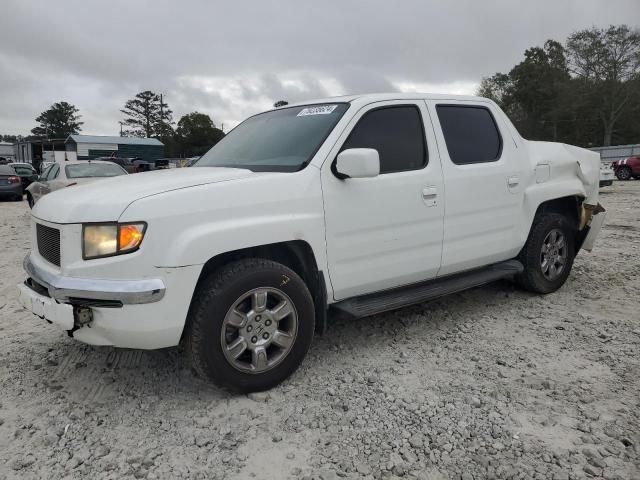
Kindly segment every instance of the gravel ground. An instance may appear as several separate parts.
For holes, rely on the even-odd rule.
[[[0,202],[0,237],[3,247],[0,269],[0,478],[147,478],[272,479],[403,478],[434,479],[533,478],[574,479],[596,477],[640,480],[640,222],[640,182],[616,183],[602,192],[601,201],[610,213],[594,253],[580,253],[567,284],[553,295],[531,295],[502,282],[384,315],[357,320],[330,318],[328,335],[316,339],[302,368],[288,381],[271,392],[238,397],[196,379],[178,348],[152,352],[91,347],[81,344],[17,306],[15,284],[22,280],[21,260],[28,249],[28,211],[24,203]]]

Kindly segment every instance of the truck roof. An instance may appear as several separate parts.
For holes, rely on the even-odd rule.
[[[351,103],[357,100],[366,103],[379,101],[427,99],[440,100],[470,100],[491,102],[490,100],[482,97],[467,95],[446,94],[424,93],[414,92],[406,93],[397,92],[393,93],[379,93],[359,94],[342,96],[338,96],[307,100],[286,105],[286,107],[340,102]]]

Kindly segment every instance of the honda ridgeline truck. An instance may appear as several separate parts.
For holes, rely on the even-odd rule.
[[[325,330],[328,309],[336,309],[361,318],[508,277],[530,291],[546,295],[564,285],[579,249],[591,250],[606,214],[598,203],[599,154],[569,145],[524,140],[501,110],[489,99],[467,96],[418,94],[378,94],[331,98],[279,108],[255,115],[239,125],[190,168],[147,172],[53,192],[36,204],[32,212],[32,250],[23,263],[29,278],[19,286],[20,302],[30,311],[67,331],[73,338],[89,344],[154,350],[184,343],[195,370],[205,378],[240,391],[266,390],[290,376],[302,361],[316,332]]]

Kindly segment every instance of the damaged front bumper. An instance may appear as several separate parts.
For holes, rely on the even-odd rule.
[[[605,219],[606,215],[605,210],[599,203],[596,208],[598,212],[592,214],[589,220],[587,228],[589,229],[587,234],[582,244],[582,249],[591,252],[594,246],[595,241],[599,234]]]
[[[70,277],[49,272],[39,267],[31,261],[30,255],[27,255],[23,262],[23,266],[31,281],[24,284],[39,294],[38,290],[47,291],[49,297],[60,302],[67,302],[71,300],[81,300],[85,303],[95,302],[104,305],[111,302],[113,306],[121,306],[127,304],[140,304],[157,302],[162,299],[165,293],[165,283],[160,279],[111,280]]]

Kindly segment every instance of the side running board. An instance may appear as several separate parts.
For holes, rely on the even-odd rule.
[[[348,299],[336,303],[331,306],[355,317],[362,317],[376,314],[419,303],[475,287],[523,272],[524,267],[518,260],[509,260],[478,269],[403,287]]]

